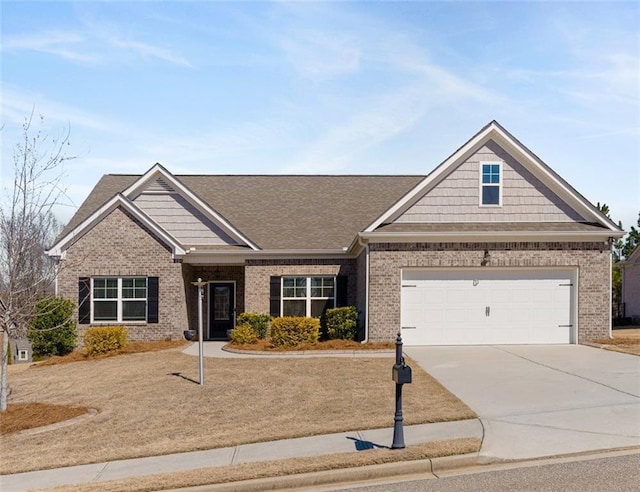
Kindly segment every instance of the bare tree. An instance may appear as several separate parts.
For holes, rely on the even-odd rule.
[[[0,413],[7,409],[8,386],[7,373],[9,340],[25,337],[29,322],[34,314],[37,301],[51,292],[55,277],[54,264],[43,252],[60,230],[60,225],[53,213],[54,206],[62,204],[66,195],[60,186],[64,161],[74,158],[66,155],[66,148],[69,144],[69,128],[58,137],[52,137],[43,130],[44,117],[34,118],[34,112],[23,121],[21,139],[15,146],[13,159],[14,163],[13,190],[4,190],[0,201],[0,302],[0,329],[2,333],[2,376],[0,386]]]

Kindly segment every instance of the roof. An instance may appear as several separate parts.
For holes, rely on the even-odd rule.
[[[183,246],[133,203],[137,194],[147,189],[151,192],[179,192],[226,233],[238,241],[238,245],[221,248],[228,251],[252,249],[267,252],[324,252],[333,254],[350,251],[360,239],[383,240],[395,237],[408,239],[410,235],[426,237],[453,237],[457,234],[466,239],[494,234],[497,239],[511,235],[518,238],[554,237],[558,240],[570,237],[610,238],[622,236],[624,232],[536,156],[496,122],[492,121],[427,176],[361,175],[174,175],[157,163],[143,175],[104,175],[60,235],[49,254],[56,255],[116,206],[122,206],[157,233],[171,246],[175,257],[184,254]],[[391,224],[395,219],[446,177],[450,171],[460,164],[489,140],[495,141],[586,221],[575,223],[523,223]],[[219,247],[197,247],[200,252],[219,250]]]
[[[346,175],[342,176],[294,175],[174,175],[178,180],[263,250],[291,250],[310,249],[319,250],[342,249],[348,247],[359,232],[422,180],[425,176]],[[111,175],[104,175],[59,236],[57,242],[88,218],[115,195],[124,191],[140,179],[141,175]]]

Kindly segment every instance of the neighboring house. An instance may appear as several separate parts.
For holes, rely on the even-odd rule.
[[[205,339],[223,339],[240,312],[317,316],[327,307],[353,304],[359,309],[365,341],[392,340],[401,329],[405,343],[417,345],[468,344],[575,343],[610,335],[611,243],[624,232],[495,121],[487,125],[427,176],[309,176],[173,175],[158,163],[143,175],[104,175],[48,252],[59,261],[57,287],[59,295],[79,301],[78,315],[80,335],[89,325],[127,324],[132,339],[180,338],[184,329],[197,326],[197,289],[191,284],[199,278],[208,282],[204,299]]]
[[[631,318],[634,323],[640,323],[640,247],[639,245],[627,259],[618,263],[622,273],[622,299],[623,305],[622,316],[625,318]]]

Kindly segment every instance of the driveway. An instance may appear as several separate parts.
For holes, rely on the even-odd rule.
[[[405,347],[404,352],[474,410],[480,417],[485,433],[480,454],[481,462],[515,459],[523,459],[634,446],[640,446],[640,357],[577,345],[524,346]]]

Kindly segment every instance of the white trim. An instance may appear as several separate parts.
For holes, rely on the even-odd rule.
[[[500,161],[481,161],[478,168],[479,172],[479,194],[478,203],[480,208],[502,208],[503,202],[503,163]],[[498,175],[499,179],[498,183],[483,183],[483,167],[486,165],[495,165],[499,166]],[[485,186],[498,186],[498,204],[483,204],[483,190]]]
[[[539,242],[543,240],[550,240],[554,242],[581,242],[602,241],[603,251],[609,248],[607,239],[614,235],[610,231],[596,232],[528,231],[452,231],[450,232],[382,232],[360,233],[360,237],[364,240],[371,243],[378,242],[459,242],[507,242],[514,241]]]
[[[284,309],[284,301],[298,301],[305,300],[305,317],[312,317],[312,306],[311,304],[313,300],[323,300],[327,301],[333,298],[333,307],[336,308],[337,278],[335,275],[323,275],[319,274],[317,275],[282,275],[280,281],[280,316],[285,316],[283,311]],[[333,279],[333,297],[313,297],[311,294],[311,278],[329,278]],[[284,297],[284,278],[306,278],[306,283],[305,287],[306,293],[305,297]]]
[[[599,223],[614,233],[620,232],[619,228],[554,172],[536,156],[501,127],[496,121],[492,121],[442,163],[430,174],[367,227],[363,232],[372,232],[383,224],[391,222],[412,205],[422,196],[446,177],[453,168],[459,165],[482,145],[491,139],[502,146],[521,164],[587,220]]]
[[[26,349],[18,349],[18,361],[28,361],[28,350]]]
[[[171,247],[173,258],[187,254],[185,250],[176,239],[163,229],[140,209],[128,199],[121,194],[116,195],[77,226],[49,249],[45,253],[50,256],[57,257],[61,256],[72,243],[79,239],[114,210],[119,207],[123,208],[137,219],[167,245]]]
[[[90,324],[111,324],[116,323],[139,324],[144,324],[148,323],[148,276],[132,275],[115,276],[109,275],[97,275],[90,278]],[[95,279],[113,279],[114,277],[117,281],[117,298],[94,299],[94,283]],[[123,286],[122,286],[124,278],[129,279],[145,279],[145,298],[124,298],[122,295]],[[123,319],[123,303],[130,301],[145,301],[145,320],[127,320]],[[94,302],[116,302],[116,320],[95,320],[94,316],[95,312],[94,307]]]
[[[156,163],[142,176],[121,193],[131,199],[136,196],[147,183],[159,174],[164,178],[183,196],[224,230],[228,234],[240,242],[245,244],[255,251],[261,249],[251,241],[222,216],[218,213],[191,191],[171,173],[160,164]]]

